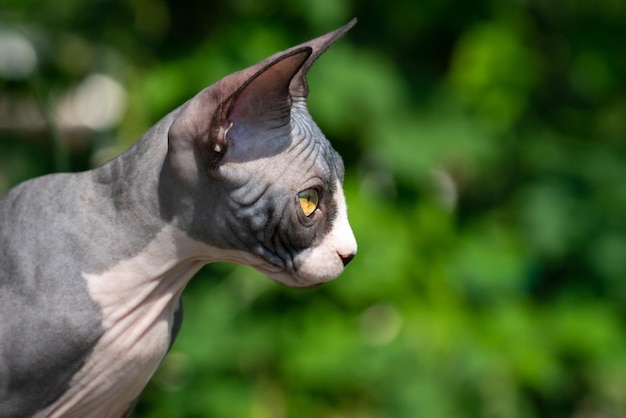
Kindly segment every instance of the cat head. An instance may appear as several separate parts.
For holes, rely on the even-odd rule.
[[[356,242],[348,221],[342,186],[344,171],[342,160],[310,116],[306,104],[308,90],[306,74],[312,63],[335,41],[354,25],[353,21],[340,29],[272,56],[255,65],[226,77],[202,91],[178,110],[168,132],[168,150],[165,167],[168,174],[168,199],[175,202],[177,209],[170,215],[192,238],[222,249],[227,260],[251,265],[277,281],[293,287],[308,287],[336,278],[356,253]]]

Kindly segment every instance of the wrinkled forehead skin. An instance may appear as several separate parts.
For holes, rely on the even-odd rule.
[[[344,165],[341,158],[310,116],[305,103],[295,103],[291,110],[291,116],[288,125],[264,132],[247,132],[235,124],[228,134],[229,147],[237,157],[231,158],[219,167],[218,173],[236,183],[264,179],[267,186],[283,184],[295,184],[299,189],[304,181],[316,179],[325,183],[332,179],[343,180]],[[237,139],[242,136],[265,136],[257,140],[242,143]]]
[[[247,135],[251,133],[238,131],[235,125],[228,135],[230,145],[237,155],[254,155],[254,159],[243,157],[225,163],[219,167],[217,174],[227,181],[231,215],[239,220],[248,219],[247,226],[251,232],[250,236],[258,239],[260,235],[269,237],[277,233],[288,235],[282,228],[287,229],[293,236],[285,243],[297,249],[311,246],[329,230],[336,213],[335,195],[343,180],[344,168],[342,160],[310,116],[304,103],[297,103],[292,107],[290,122],[286,129],[278,129],[269,132],[277,137],[264,138],[263,142],[268,144],[261,150],[237,150],[239,143],[236,138],[240,135]],[[316,188],[320,193],[320,204],[324,217],[314,223],[307,219],[298,220],[297,193],[308,188]],[[297,228],[304,228],[306,233],[297,233]],[[248,246],[242,247],[237,248],[249,250]]]

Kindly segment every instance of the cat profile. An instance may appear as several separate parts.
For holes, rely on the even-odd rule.
[[[272,56],[259,63],[215,82],[153,126],[126,152],[101,167],[81,173],[51,175],[21,183],[0,200],[0,413],[1,417],[120,417],[128,412],[169,349],[182,323],[180,296],[191,277],[207,262],[224,261],[249,265],[284,285],[307,288],[336,278],[356,253],[356,241],[349,224],[342,186],[344,170],[342,161],[308,113],[306,73],[314,61],[356,22],[352,21],[338,30]]]

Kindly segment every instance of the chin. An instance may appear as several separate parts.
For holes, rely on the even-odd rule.
[[[335,279],[340,275],[341,271],[340,271],[335,274],[326,274],[320,275],[319,273],[314,275],[306,274],[301,274],[304,272],[290,273],[283,271],[279,271],[271,270],[256,266],[255,268],[273,280],[279,283],[291,288],[306,289],[318,287],[327,282]]]

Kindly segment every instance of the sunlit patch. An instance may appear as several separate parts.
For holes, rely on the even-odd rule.
[[[127,103],[127,94],[122,85],[107,75],[101,74],[93,74],[88,77],[59,101],[57,109],[57,121],[61,126],[72,127],[84,127],[98,131],[107,130],[117,125],[123,117]]]
[[[305,216],[309,216],[317,209],[319,197],[316,189],[308,189],[298,193],[299,203],[303,212]]]
[[[368,308],[361,314],[360,323],[360,329],[363,340],[369,344],[375,346],[380,346],[388,344],[396,338],[402,327],[402,316],[394,306],[383,304],[377,304]]]
[[[24,79],[30,76],[34,71],[37,65],[37,56],[34,48],[32,44],[28,39],[17,33],[0,31],[0,76],[9,79]]]

